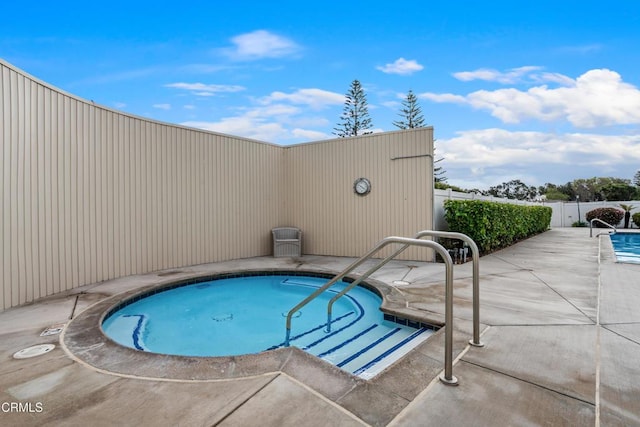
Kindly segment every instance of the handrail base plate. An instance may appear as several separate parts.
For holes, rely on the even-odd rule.
[[[439,378],[442,383],[446,385],[453,386],[457,386],[459,385],[458,380],[455,376],[452,375],[451,379],[446,379],[444,374],[441,374]]]

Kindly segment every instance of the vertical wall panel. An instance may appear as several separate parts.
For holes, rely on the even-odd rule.
[[[0,310],[85,284],[122,276],[207,262],[271,254],[271,227],[293,224],[304,229],[304,253],[357,256],[378,240],[389,234],[410,235],[423,228],[431,228],[430,158],[390,161],[393,156],[432,153],[432,132],[427,129],[284,147],[160,123],[110,110],[59,91],[0,60],[0,211]],[[361,175],[370,178],[374,187],[371,194],[364,198],[353,195],[352,182]]]
[[[106,173],[107,159],[107,146],[101,142],[106,139],[106,125],[104,119],[106,112],[100,109],[94,109],[95,125],[95,158],[96,170],[95,175],[96,179],[95,190],[95,228],[93,231],[96,237],[95,245],[96,251],[97,281],[108,277],[108,267],[106,245],[106,236],[108,232],[106,228],[106,208],[105,201],[107,197],[106,189],[107,171]]]
[[[87,209],[87,174],[86,170],[88,137],[87,128],[88,119],[85,116],[85,103],[76,102],[74,119],[76,123],[76,148],[77,152],[75,177],[77,198],[75,207],[77,218],[77,223],[75,227],[75,232],[77,233],[75,250],[77,258],[77,281],[74,286],[83,283],[88,283],[87,275],[90,271],[88,247],[85,240],[88,236],[86,231],[86,227],[89,219],[89,214],[86,213]]]
[[[25,233],[24,221],[25,211],[24,213],[25,202],[24,181],[25,177],[24,164],[25,151],[24,114],[25,103],[16,102],[12,104],[12,108],[15,108],[14,115],[18,126],[12,127],[12,136],[18,139],[18,144],[13,157],[16,162],[16,176],[12,176],[12,191],[17,203],[12,212],[12,220],[15,225],[12,229],[12,242],[15,242],[16,251],[13,255],[13,260],[12,267],[18,269],[13,276],[14,280],[12,284],[12,299],[13,303],[23,304],[26,300],[25,263],[24,257],[26,240],[19,237]],[[15,93],[18,101],[24,98],[24,77],[17,75],[12,80],[12,92]]]
[[[68,205],[69,212],[66,216],[68,233],[67,240],[67,254],[68,258],[67,263],[67,268],[69,271],[68,280],[65,285],[65,289],[73,289],[79,285],[79,276],[78,272],[79,266],[78,252],[79,240],[78,226],[80,225],[81,220],[78,214],[78,171],[79,167],[78,158],[78,151],[80,146],[79,131],[77,120],[77,100],[71,99],[68,103],[67,109],[68,115],[67,122],[65,126],[69,128],[67,143],[69,148],[67,172],[66,176],[68,181],[67,190],[70,195]]]
[[[51,106],[52,138],[51,143],[52,147],[51,172],[52,214],[52,251],[53,267],[54,271],[52,279],[53,292],[57,293],[61,291],[60,284],[63,280],[64,270],[62,270],[64,257],[64,194],[63,190],[64,174],[64,139],[63,134],[64,126],[63,103],[64,97],[57,93],[53,93],[51,99]]]
[[[25,240],[27,243],[25,247],[26,283],[27,287],[26,291],[26,300],[30,301],[39,297],[39,293],[34,278],[34,265],[37,265],[38,232],[37,197],[36,187],[37,185],[37,122],[34,117],[37,117],[37,86],[33,85],[31,81],[25,79],[25,98],[29,99],[28,105],[24,112],[26,117],[25,124],[25,131],[26,135],[25,144],[25,151],[26,155],[25,162]]]
[[[39,119],[34,120],[37,130],[37,144],[34,148],[36,152],[37,161],[34,166],[36,181],[36,186],[34,190],[37,197],[37,223],[36,227],[38,236],[37,243],[37,247],[33,250],[38,254],[34,258],[34,269],[38,274],[34,274],[34,285],[37,289],[37,298],[47,295],[46,288],[47,279],[46,270],[46,232],[45,177],[45,141],[44,96],[44,89],[39,85],[33,82],[34,90],[37,94],[37,100],[36,111],[32,114]]]
[[[10,152],[11,146],[10,142],[11,110],[10,103],[11,97],[9,84],[10,74],[10,70],[0,67],[0,96],[3,96],[0,100],[0,203],[0,280],[5,284],[10,282],[11,264],[10,256],[11,252],[10,243],[10,208],[11,204],[10,191],[10,181],[11,169]],[[3,286],[0,290],[0,307],[11,305],[10,287]]]
[[[18,107],[18,138],[21,143],[18,149],[18,166],[17,171],[18,175],[17,186],[16,190],[18,199],[17,219],[18,267],[19,265],[18,299],[20,304],[26,302],[28,297],[32,297],[32,295],[27,278],[27,259],[29,251],[28,246],[30,246],[29,240],[31,236],[30,230],[27,229],[27,223],[29,222],[30,210],[29,204],[30,198],[28,187],[30,179],[27,175],[28,153],[30,142],[26,128],[30,127],[28,123],[28,112],[30,109],[30,96],[27,91],[25,78],[21,76],[17,80],[17,89],[18,97],[25,99],[24,103]],[[20,236],[26,236],[22,239]]]
[[[10,272],[10,267],[8,262],[9,252],[9,237],[6,233],[5,229],[10,225],[7,215],[9,211],[9,198],[5,188],[9,175],[9,163],[5,151],[9,149],[9,136],[7,132],[10,121],[8,112],[9,108],[4,104],[8,104],[10,98],[5,81],[9,73],[8,68],[0,67],[0,97],[0,279],[3,285],[0,289],[0,308],[10,305],[8,301],[6,293],[8,290],[4,285],[9,281],[8,276]]]
[[[132,246],[133,258],[131,267],[132,271],[142,271],[142,252],[141,248],[142,236],[141,206],[142,206],[141,176],[143,168],[140,158],[140,152],[142,143],[141,126],[140,121],[133,121],[132,125],[134,128],[131,155],[129,165],[133,172],[133,185],[134,191],[131,192],[132,204],[134,206],[133,219],[133,232],[131,238],[133,239]]]

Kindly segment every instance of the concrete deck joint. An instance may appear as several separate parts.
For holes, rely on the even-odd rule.
[[[596,358],[595,375],[595,394],[594,398],[595,402],[595,427],[600,427],[600,415],[601,411],[600,404],[600,387],[601,365],[601,338],[600,315],[601,292],[602,284],[601,272],[602,256],[602,237],[598,237],[597,275],[597,288],[596,311],[596,333],[595,354]]]
[[[258,394],[268,386],[280,376],[280,374],[275,375],[260,387],[254,390],[232,408],[222,417],[215,423],[211,426],[218,426],[232,415],[241,407]]]
[[[550,387],[548,387],[543,384],[537,383],[515,375],[509,374],[508,372],[502,371],[498,369],[494,369],[472,361],[466,360],[462,360],[463,363],[467,363],[475,366],[482,369],[486,370],[518,380],[549,391],[555,393],[565,396],[571,399],[574,399],[595,407],[594,403],[585,399],[580,398],[580,397],[561,392]]]

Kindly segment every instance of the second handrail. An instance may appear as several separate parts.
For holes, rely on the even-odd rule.
[[[616,227],[598,218],[593,218],[590,222],[590,237],[593,237],[592,232],[593,224],[594,222],[598,222],[601,223],[614,230],[614,232],[618,232],[617,231]]]
[[[473,288],[472,304],[473,306],[473,338],[468,343],[476,347],[483,347],[484,345],[480,340],[479,299],[479,250],[475,242],[468,236],[462,233],[430,230],[424,230],[417,233],[413,239],[420,239],[427,236],[440,237],[462,240],[469,245],[472,253],[473,273],[472,272]],[[411,245],[407,244],[385,258],[354,281],[333,297],[329,302],[327,308],[327,322],[326,329],[329,333],[331,329],[332,311],[332,307],[336,300],[337,300],[364,280],[371,274],[386,264],[409,247]]]

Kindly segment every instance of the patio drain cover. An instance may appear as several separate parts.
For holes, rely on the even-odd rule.
[[[64,329],[65,323],[59,323],[50,326],[43,331],[40,335],[41,336],[47,336],[54,335],[58,334]]]
[[[16,359],[24,359],[34,357],[45,354],[54,349],[56,345],[50,344],[42,344],[26,348],[15,353],[14,353],[13,357]]]

